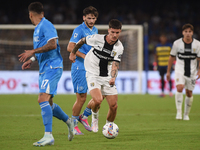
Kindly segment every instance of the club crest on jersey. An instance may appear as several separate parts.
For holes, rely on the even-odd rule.
[[[94,87],[94,82],[89,84],[91,85],[89,86]]]
[[[179,79],[179,78],[177,78],[176,80],[178,83]]]
[[[193,48],[193,52],[197,51],[195,50],[197,49]]]
[[[117,53],[114,51],[112,51],[111,56],[114,57],[115,57]]]

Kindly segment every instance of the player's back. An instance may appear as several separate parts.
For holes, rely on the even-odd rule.
[[[75,28],[71,37],[70,42],[77,43],[80,39],[89,35],[97,34],[98,32],[98,30],[94,25],[92,29],[88,28],[84,22],[81,24],[76,28]],[[85,70],[84,65],[84,59],[82,58],[77,56],[75,62],[76,63],[72,63],[72,68],[71,66],[72,71],[74,69]],[[86,44],[85,44],[78,50],[82,53],[86,55],[88,53],[91,48],[92,47]]]

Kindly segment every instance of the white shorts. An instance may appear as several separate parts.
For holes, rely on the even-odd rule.
[[[193,91],[193,90],[195,87],[196,78],[192,77],[187,77],[181,74],[177,73],[175,73],[175,82],[176,86],[180,84],[184,85],[185,89],[187,89]]]
[[[101,90],[102,95],[114,95],[118,94],[117,89],[115,85],[113,86],[110,85],[109,82],[111,78],[112,77],[102,77],[91,74],[87,72],[86,73],[86,78],[89,91],[93,90],[93,89],[97,88]]]

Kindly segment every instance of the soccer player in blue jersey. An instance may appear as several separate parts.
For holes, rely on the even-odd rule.
[[[91,48],[91,46],[84,44],[79,50],[76,54],[76,62],[72,64],[71,68],[71,72],[72,80],[74,88],[74,93],[76,93],[76,102],[74,103],[72,111],[73,111],[72,117],[74,120],[75,124],[75,128],[74,128],[76,136],[77,135],[81,135],[83,134],[79,129],[77,125],[78,121],[80,121],[84,126],[86,130],[91,131],[91,129],[86,118],[90,115],[91,115],[90,102],[84,111],[82,115],[80,115],[80,114],[82,107],[86,100],[88,87],[87,86],[86,78],[85,76],[86,72],[84,66],[84,60],[85,56]],[[94,25],[96,21],[98,16],[98,12],[97,9],[92,6],[89,6],[83,10],[83,21],[85,21],[76,28],[74,30],[68,45],[67,49],[70,53],[72,51],[76,44],[80,39],[89,35],[97,34],[98,32],[97,28]]]
[[[38,102],[41,108],[41,114],[43,119],[43,123],[45,127],[45,133],[43,138],[37,142],[33,143],[33,145],[37,146],[54,145],[54,139],[52,133],[52,118],[53,116],[63,121],[67,124],[69,132],[68,136],[68,140],[71,141],[74,136],[74,123],[72,119],[66,114],[63,111],[57,104],[53,103],[53,98],[57,91],[57,85],[59,81],[63,71],[63,61],[62,57],[60,53],[60,47],[58,43],[58,37],[57,32],[53,24],[44,17],[44,13],[43,6],[40,2],[33,2],[28,6],[29,13],[29,17],[33,25],[36,26],[34,32],[33,37],[33,41],[34,49],[30,50],[25,50],[25,52],[19,55],[20,62],[24,62],[22,66],[22,70],[30,68],[33,61],[37,60],[39,65],[39,91]],[[31,58],[28,60],[26,59]]]
[[[171,43],[167,42],[167,38],[165,34],[161,34],[159,38],[160,39],[160,43],[156,45],[155,52],[155,61],[153,65],[154,65],[154,70],[158,70],[161,78],[161,86],[162,94],[161,92],[160,97],[164,97],[165,96],[164,91],[165,83],[164,79],[164,75],[167,73],[167,69],[168,63],[169,58],[172,45]],[[169,83],[169,89],[170,91],[169,96],[173,96],[172,91],[171,93],[172,89],[172,82],[170,78]]]

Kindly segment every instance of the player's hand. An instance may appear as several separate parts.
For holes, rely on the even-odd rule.
[[[156,71],[157,69],[157,62],[154,62],[153,65],[153,70]]]
[[[167,80],[170,81],[170,73],[168,72],[167,71],[166,76]]]
[[[32,61],[31,60],[27,60],[29,61],[24,62],[22,66],[22,70],[28,69],[31,68]]]
[[[110,85],[113,86],[115,85],[115,78],[111,78],[109,82]]]
[[[20,62],[24,62],[30,57],[34,54],[34,50],[25,50],[25,52],[17,56],[20,57],[19,60]]]
[[[200,77],[200,70],[198,70],[197,75],[197,79],[196,79],[197,81]]]
[[[73,64],[75,62],[76,56],[74,53],[70,53],[69,59]]]

